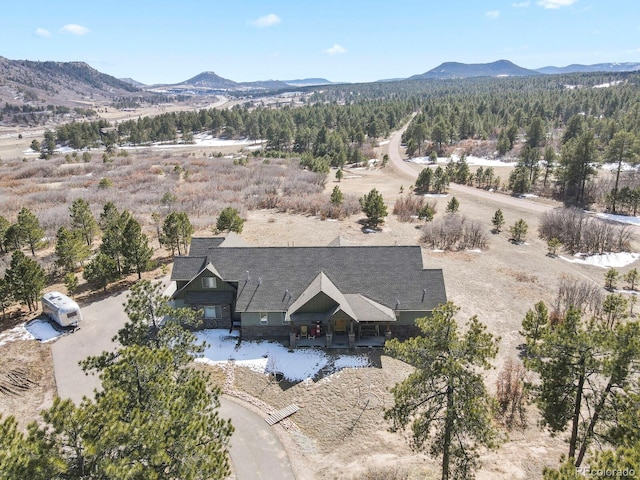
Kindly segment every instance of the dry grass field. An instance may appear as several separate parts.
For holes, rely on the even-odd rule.
[[[233,160],[209,156],[215,151],[198,149],[167,152],[146,151],[115,158],[112,164],[103,164],[97,153],[89,164],[67,164],[60,158],[22,162],[20,154],[13,157],[32,138],[24,135],[22,140],[0,134],[0,209],[7,218],[13,218],[22,204],[34,209],[50,236],[68,217],[68,206],[78,195],[89,199],[96,215],[105,201],[111,200],[143,220],[147,232],[153,237],[155,230],[150,214],[163,208],[160,199],[168,191],[178,198],[173,208],[186,210],[200,235],[210,235],[217,211],[228,203],[240,207],[246,220],[241,238],[251,245],[325,245],[339,235],[353,245],[418,244],[423,222],[403,223],[390,214],[379,233],[364,233],[359,213],[340,220],[322,219],[320,215],[281,212],[278,208],[266,208],[258,201],[274,189],[290,201],[294,197],[309,204],[327,201],[335,184],[354,199],[377,187],[391,212],[396,199],[407,193],[414,179],[392,167],[347,169],[341,183],[335,182],[333,170],[322,186],[304,173],[296,173],[279,160],[250,169],[233,165]],[[402,435],[389,433],[382,411],[393,402],[388,389],[407,375],[411,367],[382,355],[374,367],[344,370],[318,381],[306,381],[285,389],[261,375],[239,368],[225,374],[217,370],[214,376],[227,392],[237,395],[266,411],[295,403],[303,408],[277,428],[289,449],[300,479],[354,479],[369,468],[396,466],[410,474],[409,478],[438,478],[437,462],[411,451]],[[553,301],[560,278],[580,278],[602,285],[605,269],[578,265],[547,256],[547,245],[536,236],[541,211],[520,200],[496,194],[477,196],[472,190],[451,188],[460,203],[460,213],[483,223],[488,234],[488,248],[480,252],[436,252],[423,248],[424,268],[443,268],[448,298],[461,307],[458,318],[462,323],[475,314],[500,340],[500,350],[486,383],[494,391],[498,371],[509,357],[517,360],[520,323],[527,310],[540,300]],[[479,479],[539,479],[543,465],[554,465],[566,447],[561,437],[554,438],[537,428],[535,410],[529,407],[529,428],[508,434],[498,450],[484,453]],[[19,342],[0,346],[0,375],[15,364],[27,367],[38,384],[18,398],[0,395],[0,414],[16,414],[22,422],[34,418],[36,409],[48,406],[54,393],[49,347],[32,342]],[[508,233],[490,234],[491,218],[500,207],[506,219],[505,230],[521,217],[530,225],[525,245],[511,244]],[[114,189],[99,190],[97,180],[106,176],[113,179]],[[436,219],[444,215],[447,198],[438,198]],[[50,253],[40,253],[41,260],[51,262]],[[272,183],[277,167],[279,182]],[[633,247],[637,248],[637,236],[634,232]],[[508,170],[498,173],[506,179]],[[175,173],[178,164],[184,173]],[[381,157],[386,146],[377,153]],[[283,185],[291,188],[283,193]]]

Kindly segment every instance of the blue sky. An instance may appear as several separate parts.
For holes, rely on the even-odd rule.
[[[526,68],[609,62],[640,62],[640,2],[636,0],[394,0],[324,0],[320,1],[288,0],[175,0],[111,0],[100,2],[80,0],[29,0],[5,2],[0,15],[0,55],[11,59],[84,61],[100,71],[119,77],[130,77],[147,84],[180,82],[204,71],[213,71],[221,76],[237,81],[323,77],[333,81],[365,82],[423,73],[446,61],[477,63],[506,59]]]

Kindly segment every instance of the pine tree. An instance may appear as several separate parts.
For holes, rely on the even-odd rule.
[[[527,223],[522,219],[518,219],[515,223],[510,229],[511,234],[513,242],[518,243],[524,242],[527,233],[528,227]]]
[[[459,208],[459,202],[456,197],[452,197],[450,201],[448,203],[446,209],[446,213],[451,214],[456,214]]]
[[[562,245],[559,239],[555,237],[552,237],[547,243],[548,250],[548,254],[553,257],[557,256],[557,251],[561,246]]]
[[[630,289],[635,291],[636,289],[636,284],[640,278],[640,275],[637,269],[638,268],[633,268],[633,269],[627,272],[624,276],[624,281],[626,281],[629,285]]]
[[[611,290],[611,291],[615,289],[617,285],[617,281],[619,277],[619,273],[615,268],[611,268],[606,271],[604,278],[605,280],[605,287],[607,290]]]
[[[8,250],[7,245],[6,234],[11,225],[9,221],[4,217],[0,215],[0,253],[6,253]]]
[[[335,186],[330,197],[330,203],[335,206],[338,206],[342,204],[343,200],[343,195],[339,187]]]
[[[45,232],[40,226],[39,220],[30,210],[24,207],[18,212],[17,225],[20,241],[21,244],[25,244],[29,246],[33,256],[35,256],[35,250],[42,241]]]
[[[102,288],[106,293],[106,288],[109,283],[117,279],[119,275],[117,264],[110,256],[104,253],[97,253],[99,254],[84,267],[83,276],[86,281],[96,288]]]
[[[174,256],[176,249],[179,255],[186,254],[194,229],[186,213],[173,211],[165,219],[162,226],[162,233],[160,237],[160,244],[172,250],[170,255]]]
[[[340,182],[344,176],[343,170],[340,167],[336,172],[335,177],[338,182]]]
[[[384,219],[388,214],[387,209],[382,196],[375,187],[366,195],[359,199],[360,205],[368,220],[368,224],[374,228],[384,221]]]
[[[209,383],[206,374],[190,365],[202,346],[196,344],[194,335],[174,322],[168,322],[151,336],[149,329],[132,328],[132,324],[148,314],[150,304],[157,305],[160,316],[171,310],[156,289],[141,288],[139,292],[131,294],[139,300],[132,306],[132,296],[127,300],[126,311],[138,319],[131,319],[117,335],[121,348],[116,352],[107,352],[83,362],[83,370],[100,374],[102,389],[93,399],[85,398],[78,406],[69,400],[54,399],[53,405],[42,413],[42,424],[30,424],[27,436],[18,431],[15,420],[10,418],[0,423],[0,477],[5,478],[26,478],[37,480],[56,478],[120,478],[201,480],[226,477],[229,473],[228,454],[229,442],[233,429],[230,421],[220,418],[218,413],[220,390]],[[143,336],[131,337],[130,332],[139,332]]]
[[[72,229],[79,231],[87,245],[90,247],[98,230],[98,225],[90,209],[88,202],[81,198],[77,198],[72,204],[70,208],[71,224]]]
[[[10,265],[5,274],[5,278],[10,286],[14,298],[24,304],[27,305],[30,311],[36,310],[38,305],[38,301],[46,284],[46,275],[43,268],[34,260],[25,256],[23,252],[19,251],[15,251],[12,256]]]
[[[242,232],[244,221],[240,216],[238,211],[232,207],[225,207],[220,214],[217,220],[216,227],[216,231],[219,232],[227,231],[228,232],[234,232],[239,234]]]
[[[8,307],[12,304],[14,299],[12,290],[9,282],[5,277],[0,277],[0,307],[2,310],[2,318],[5,319],[5,312]]]
[[[78,263],[82,262],[89,257],[90,253],[89,249],[81,235],[80,231],[71,231],[64,227],[60,227],[57,233],[55,252],[57,257],[56,264],[66,272],[71,272],[77,267]]]
[[[415,188],[419,191],[428,193],[430,191],[432,182],[433,174],[433,170],[429,168],[423,168],[419,174],[415,184]]]
[[[496,356],[498,342],[475,317],[470,319],[464,334],[459,332],[458,323],[454,317],[460,309],[450,302],[436,308],[431,316],[415,320],[423,335],[401,342],[396,339],[387,342],[386,351],[391,355],[413,366],[415,370],[404,380],[392,388],[395,405],[385,411],[385,418],[393,421],[393,430],[404,430],[409,427],[412,447],[418,450],[427,450],[431,456],[441,456],[442,480],[454,479],[471,479],[478,464],[478,449],[482,446],[492,447],[496,436],[492,420],[492,402],[484,384],[480,370],[490,368],[490,360]]]
[[[141,273],[149,269],[151,259],[153,255],[153,250],[149,247],[147,236],[143,233],[140,225],[138,221],[131,217],[127,222],[123,232],[123,247],[124,271],[127,272],[133,269],[137,274],[139,279],[141,279]]]
[[[499,208],[494,214],[493,218],[492,219],[492,223],[494,227],[494,232],[496,233],[500,233],[505,222],[503,212]]]
[[[571,308],[561,320],[548,318],[546,324],[538,329],[537,339],[530,333],[533,329],[523,327],[527,349],[526,366],[540,375],[540,383],[534,386],[533,395],[542,415],[543,424],[547,426],[554,432],[563,432],[570,425],[568,458],[576,467],[580,466],[593,439],[616,425],[614,412],[619,416],[621,401],[635,388],[636,376],[640,371],[638,364],[640,357],[640,323],[629,322],[612,325],[595,319],[583,320],[579,311]]]

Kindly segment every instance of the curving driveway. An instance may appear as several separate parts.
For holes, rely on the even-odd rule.
[[[56,385],[59,397],[71,399],[78,404],[84,396],[93,397],[94,390],[100,388],[100,380],[96,375],[87,376],[81,369],[78,363],[89,356],[116,349],[117,345],[111,340],[128,319],[123,308],[127,292],[121,292],[82,307],[83,320],[76,331],[60,338],[52,344],[52,352]],[[221,403],[219,413],[222,417],[231,418],[235,431],[231,439],[230,455],[237,480],[291,480],[295,479],[287,454],[273,429],[262,418],[251,411],[225,397],[220,399]]]

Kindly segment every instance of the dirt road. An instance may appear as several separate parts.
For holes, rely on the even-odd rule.
[[[470,196],[476,197],[477,200],[483,199],[490,202],[507,205],[515,209],[524,210],[541,213],[548,211],[556,207],[555,206],[536,202],[523,198],[518,198],[498,193],[491,192],[468,186],[451,183],[449,189],[453,192],[460,192]],[[404,127],[393,134],[388,145],[390,164],[400,173],[415,179],[424,166],[406,161],[402,158],[400,147],[402,135],[409,125],[408,122]]]

